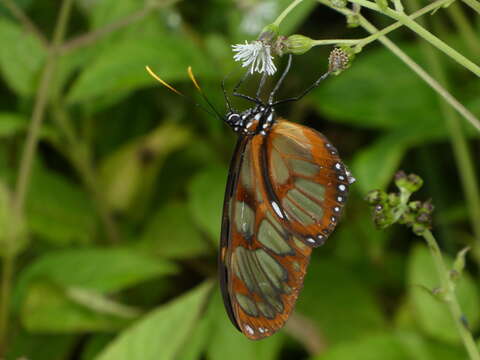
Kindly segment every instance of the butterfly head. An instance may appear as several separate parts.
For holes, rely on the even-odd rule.
[[[275,112],[271,106],[259,105],[241,112],[239,112],[232,110],[225,115],[225,121],[236,133],[246,135],[254,135],[259,133],[265,135],[274,123],[275,119]]]

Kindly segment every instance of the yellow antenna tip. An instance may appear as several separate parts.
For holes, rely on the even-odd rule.
[[[187,70],[188,74],[190,78],[197,90],[201,93],[202,91],[193,73],[192,68],[190,65]]]
[[[148,66],[145,66],[146,71],[148,72],[151,77],[152,75],[152,77],[170,90],[177,94],[181,96],[183,96],[183,94],[163,80],[156,74],[155,74],[151,68],[147,65]]]

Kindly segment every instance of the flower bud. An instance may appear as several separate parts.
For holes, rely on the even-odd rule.
[[[423,184],[423,180],[417,175],[413,174],[409,174],[408,177],[402,170],[395,175],[395,183],[398,188],[403,189],[409,192],[410,193],[412,193],[420,189],[420,188]]]
[[[372,190],[366,195],[365,200],[370,204],[378,204],[385,201],[387,197],[387,195],[384,191],[378,190]]]
[[[349,67],[351,58],[349,52],[348,48],[336,48],[331,51],[329,58],[329,66],[328,70],[332,73],[337,74]]]
[[[301,55],[305,53],[311,49],[314,43],[312,39],[302,35],[295,34],[288,37],[285,41],[285,53],[291,53],[297,55]]]

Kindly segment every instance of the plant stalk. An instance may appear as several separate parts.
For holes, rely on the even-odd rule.
[[[475,238],[475,242],[473,248],[473,254],[480,264],[480,222],[477,220],[480,219],[480,194],[478,190],[478,180],[476,176],[472,158],[469,151],[467,140],[456,113],[444,102],[439,99],[441,110],[443,114],[449,135],[461,181],[465,198],[469,212],[471,224]],[[425,43],[420,44],[429,65],[433,73],[441,84],[447,89],[449,88],[446,74],[441,59],[435,51]],[[419,6],[418,0],[409,0],[411,9]],[[426,27],[427,23],[421,23],[422,26]]]
[[[73,4],[73,0],[63,0],[55,28],[53,39],[42,74],[33,110],[25,144],[21,159],[17,181],[12,203],[12,210],[13,216],[19,218],[23,216],[26,195],[28,190],[31,174],[32,163],[37,149],[40,129],[43,121],[51,83],[58,61],[58,49],[64,37],[68,21]],[[15,259],[14,256],[3,258],[3,266],[1,304],[0,309],[2,312],[0,315],[0,357],[6,353],[9,319],[9,315],[11,284],[11,280],[13,276]],[[13,238],[9,241],[17,241],[17,239]]]
[[[449,271],[444,261],[438,244],[432,233],[427,229],[422,235],[427,243],[431,255],[434,260],[435,265],[438,277],[439,277],[444,291],[446,291],[446,303],[455,323],[465,347],[471,360],[480,360],[480,354],[471,333],[462,320],[463,316],[458,300],[456,296],[454,287],[450,279]]]
[[[480,66],[479,66],[471,61],[454,49],[445,43],[437,37],[412,20],[412,18],[404,13],[387,8],[384,12],[377,4],[367,0],[348,0],[351,2],[381,13],[394,19],[401,22],[404,25],[420,36],[464,67],[480,77]]]
[[[476,129],[480,132],[480,120],[477,118],[435,80],[421,67],[396,45],[385,36],[381,36],[378,40],[409,67],[450,105],[465,119]],[[356,14],[359,19],[360,25],[366,30],[372,34],[378,33],[378,29],[374,26],[360,14]],[[350,9],[341,8],[343,9],[332,7],[328,0],[317,0],[321,3],[347,16],[354,14]]]
[[[274,25],[278,27],[284,19],[294,8],[300,4],[303,0],[294,0],[277,18],[273,23]]]

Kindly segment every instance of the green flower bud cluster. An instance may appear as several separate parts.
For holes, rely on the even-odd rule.
[[[431,215],[433,211],[433,206],[430,200],[424,202],[416,201],[409,201],[410,197],[412,193],[419,190],[424,181],[418,176],[414,174],[406,175],[402,170],[395,175],[395,183],[401,192],[397,193],[387,193],[381,190],[374,190],[367,194],[366,201],[373,207],[373,219],[377,228],[382,229],[389,227],[395,223],[404,224],[411,228],[415,234],[420,235],[426,230],[431,228]]]

